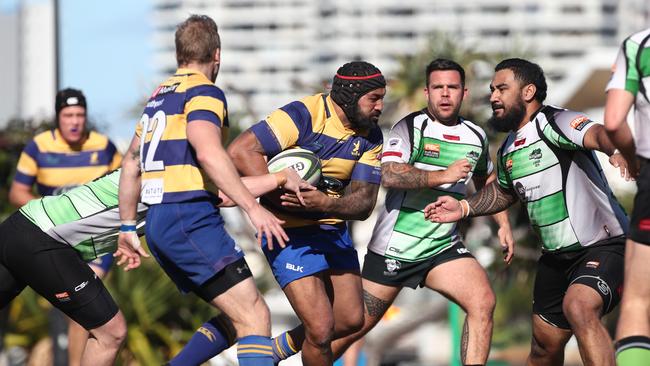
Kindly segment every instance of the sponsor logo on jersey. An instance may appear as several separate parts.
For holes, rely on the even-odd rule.
[[[590,121],[588,117],[584,116],[579,116],[570,122],[570,126],[575,129],[579,131],[581,131]]]
[[[302,273],[304,272],[304,268],[303,266],[299,266],[291,263],[286,263],[286,269],[292,270],[293,271]]]
[[[597,261],[589,261],[586,263],[586,267],[588,268],[592,268],[595,269],[599,267],[600,263]]]
[[[147,103],[146,106],[148,108],[156,108],[163,104],[164,100],[165,99],[160,99],[162,100],[153,100]]]
[[[89,281],[85,281],[75,287],[74,290],[76,292],[78,292],[84,288],[88,285]]]
[[[470,151],[465,154],[466,158],[471,162],[469,163],[475,164],[478,160],[480,156],[479,152],[475,151]]]
[[[164,86],[159,86],[154,92],[151,97],[152,98],[157,96],[166,94],[174,92],[176,89],[180,84],[181,83],[175,83],[175,84]]]
[[[391,156],[402,157],[403,154],[401,152],[397,151],[386,151],[379,155],[379,159],[381,159],[381,157],[387,156]]]
[[[56,293],[55,295],[56,299],[60,301],[61,302],[67,302],[71,300],[70,296],[69,296],[68,292],[63,292],[61,293]]]
[[[506,161],[505,168],[508,173],[511,173],[512,171],[513,164],[513,160],[511,159],[509,159]]]
[[[399,138],[390,138],[388,141],[388,147],[391,148],[395,149],[400,147],[401,145],[402,140]]]
[[[402,253],[402,250],[398,249],[399,248],[393,247],[392,246],[388,248],[388,251],[400,254]]]
[[[514,187],[520,198],[523,202],[526,202],[526,189],[521,182],[516,182]]]
[[[529,160],[533,160],[533,164],[536,168],[537,167],[541,164],[542,153],[541,148],[535,148],[529,155]]]
[[[438,144],[425,144],[424,146],[424,150],[423,155],[426,157],[435,158],[439,158],[440,154],[440,145]]]
[[[393,259],[386,258],[388,259],[385,259],[386,269],[387,270],[382,273],[386,276],[393,276],[397,275],[397,271],[401,268],[401,264],[402,263],[397,260]]]
[[[92,153],[90,157],[90,164],[94,165],[99,163],[99,158],[98,151],[97,153],[96,151]]]
[[[602,294],[606,296],[610,294],[610,292],[611,292],[609,287],[608,284],[601,280],[599,280],[597,284],[598,289]]]
[[[351,151],[351,155],[356,157],[360,156],[360,145],[361,141],[357,141],[353,143],[353,150]]]
[[[448,140],[455,141],[459,141],[461,137],[454,135],[443,134],[443,138]]]
[[[526,140],[526,138],[521,138],[523,139],[515,140],[514,145],[516,147],[520,146],[524,144],[525,144]]]

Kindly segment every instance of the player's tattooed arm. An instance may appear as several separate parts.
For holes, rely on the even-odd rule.
[[[249,129],[240,134],[235,140],[233,140],[227,149],[229,155],[241,175],[248,176],[253,176],[267,174],[268,170],[265,158],[266,153],[260,142],[254,133]]]
[[[466,159],[461,159],[451,164],[447,169],[438,171],[426,171],[415,167],[407,163],[387,162],[382,164],[382,184],[385,188],[404,189],[417,189],[433,187],[449,183],[454,183],[461,179],[465,178],[472,167]]]
[[[505,189],[500,186],[496,180],[495,180],[473,195],[466,199],[469,206],[469,216],[480,216],[493,214],[504,210],[509,207],[517,201],[517,195],[511,190]]]
[[[370,215],[375,205],[379,187],[379,185],[366,182],[352,180],[348,189],[348,193],[339,198],[330,198],[325,208],[325,212],[342,219],[349,220],[366,220]]]
[[[385,313],[390,306],[390,302],[385,301],[379,298],[374,296],[365,290],[363,290],[363,298],[367,314],[374,318],[381,318]]]

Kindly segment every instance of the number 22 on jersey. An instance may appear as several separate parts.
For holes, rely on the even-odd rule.
[[[142,128],[140,139],[140,154],[141,168],[143,173],[142,182],[141,198],[142,202],[149,204],[161,203],[164,192],[164,182],[162,177],[152,177],[146,173],[164,171],[164,160],[154,160],[157,149],[158,148],[166,126],[166,114],[161,109],[151,116],[143,114],[140,121]],[[151,133],[148,149],[145,154],[145,145],[147,137]]]

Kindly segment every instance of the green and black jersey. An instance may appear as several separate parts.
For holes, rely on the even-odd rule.
[[[88,261],[107,253],[111,253],[116,250],[120,221],[118,205],[118,198],[120,170],[115,171],[93,181],[56,196],[48,196],[30,201],[20,209],[21,213],[44,232],[57,241],[70,245],[81,254],[82,259]],[[143,204],[138,204],[138,234],[142,236],[147,206]]]
[[[583,139],[586,133],[595,123],[581,113],[551,106],[544,106],[527,124],[515,132],[510,133],[497,154],[498,182],[502,187],[514,190],[527,209],[531,225],[541,238],[543,250],[556,252],[577,249],[599,243],[608,239],[625,235],[628,224],[627,217],[611,191],[595,153],[583,148]]]

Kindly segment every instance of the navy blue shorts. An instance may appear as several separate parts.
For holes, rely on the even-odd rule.
[[[147,243],[151,252],[163,269],[180,290],[185,293],[199,290],[202,285],[225,267],[243,257],[243,253],[224,228],[224,222],[214,202],[206,201],[159,204],[150,206],[146,219],[146,235]]]
[[[102,270],[104,274],[105,277],[106,275],[110,269],[114,261],[113,253],[108,253],[95,259],[91,261],[87,262],[92,267],[96,267]]]
[[[360,268],[357,253],[353,246],[347,225],[343,224],[326,229],[316,226],[284,229],[290,240],[285,248],[281,248],[276,244],[271,252],[267,247],[265,237],[262,241],[262,247],[276,279],[281,288],[298,279],[327,270],[347,270],[359,272]]]

